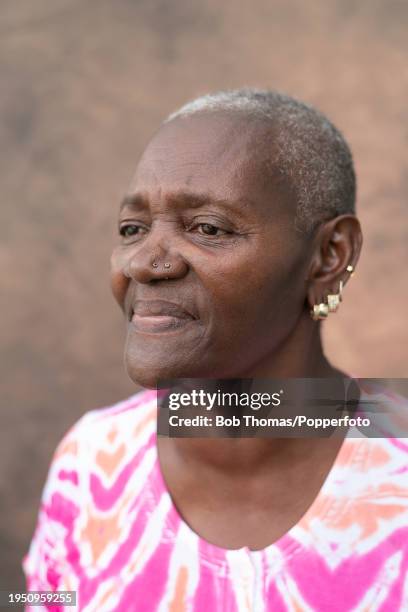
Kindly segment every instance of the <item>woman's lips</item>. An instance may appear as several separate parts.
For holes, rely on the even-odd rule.
[[[169,331],[179,329],[194,321],[192,317],[184,318],[166,315],[159,315],[149,316],[141,315],[134,313],[131,319],[131,322],[138,331],[153,333],[158,332]]]
[[[177,304],[160,300],[138,300],[135,304],[131,312],[130,320],[132,325],[137,331],[151,333],[157,333],[169,331],[175,331],[184,327],[196,319],[183,308]]]

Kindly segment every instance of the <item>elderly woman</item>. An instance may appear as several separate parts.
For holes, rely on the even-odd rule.
[[[359,256],[363,236],[355,212],[355,177],[351,153],[341,134],[319,111],[287,96],[271,91],[240,90],[205,96],[189,103],[166,120],[145,149],[119,213],[119,242],[112,255],[112,291],[125,315],[127,330],[125,357],[129,377],[146,389],[112,407],[88,412],[70,429],[55,451],[44,490],[36,531],[23,564],[30,590],[76,590],[78,610],[95,611],[301,611],[408,610],[407,445],[388,439],[353,438],[346,435],[324,438],[195,438],[156,436],[158,381],[179,378],[321,378],[348,379],[347,375],[330,363],[322,348],[320,322],[336,311]]]

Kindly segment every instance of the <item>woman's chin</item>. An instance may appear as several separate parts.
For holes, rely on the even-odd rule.
[[[130,379],[137,385],[147,389],[157,389],[160,382],[161,378],[160,376],[153,376],[149,373],[145,371],[142,372],[138,370],[136,371],[132,368],[126,367],[127,373]]]
[[[130,379],[136,384],[148,389],[156,389],[162,386],[165,381],[169,381],[181,378],[188,378],[192,375],[184,368],[155,367],[151,365],[141,366],[140,362],[136,365],[126,360],[125,364],[127,373]]]

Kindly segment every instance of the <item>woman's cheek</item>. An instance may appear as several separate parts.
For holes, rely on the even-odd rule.
[[[124,273],[124,263],[123,258],[117,255],[114,250],[111,259],[111,265],[110,282],[112,293],[114,297],[123,310],[126,293],[129,283],[129,279]]]

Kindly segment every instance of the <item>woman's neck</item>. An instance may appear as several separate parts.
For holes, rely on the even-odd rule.
[[[220,471],[232,476],[236,472],[251,474],[266,467],[293,464],[306,453],[310,454],[327,445],[333,445],[331,439],[315,438],[242,438],[222,437],[224,438],[171,438],[161,441],[160,445],[168,451],[171,446],[180,464],[186,462],[204,469]],[[261,378],[265,379],[304,378],[345,378],[347,375],[332,366],[324,356],[320,333],[320,326],[305,318],[301,321],[273,355],[267,356],[245,371],[236,374],[236,378]]]
[[[257,363],[253,364],[237,376],[243,378],[320,378],[343,377],[347,375],[332,366],[324,355],[321,338],[321,326],[303,315],[299,320],[298,324],[277,348],[270,354],[263,356]]]

